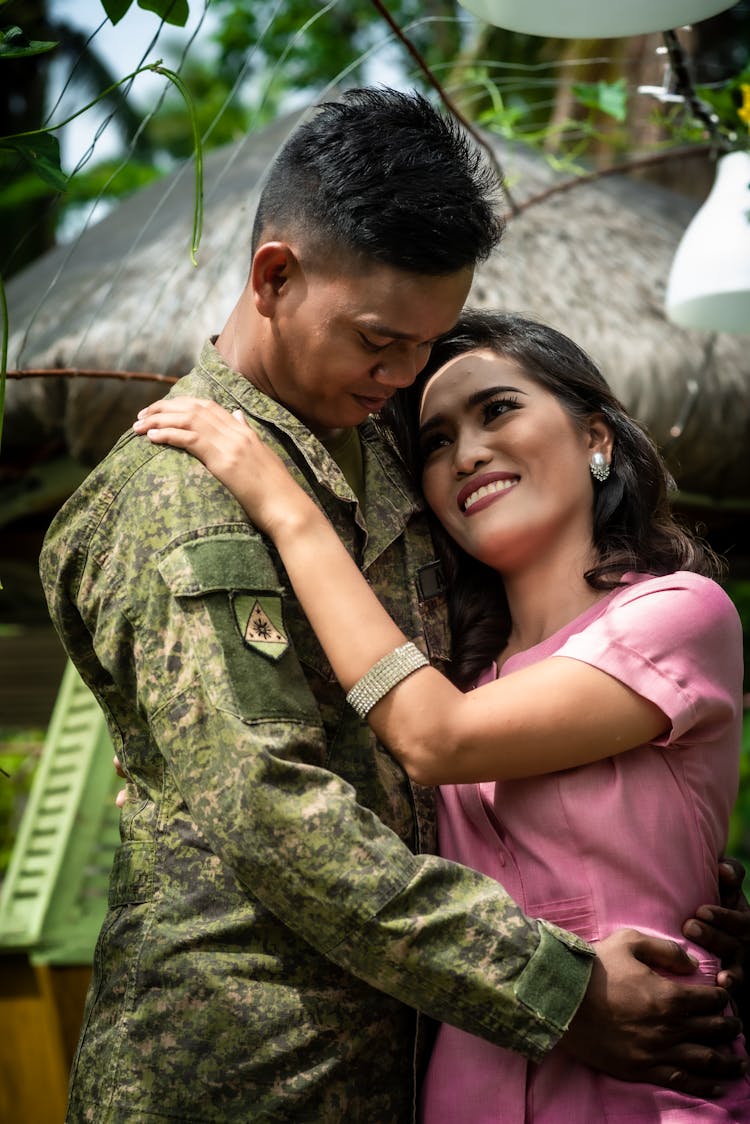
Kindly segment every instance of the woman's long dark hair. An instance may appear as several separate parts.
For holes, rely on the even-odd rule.
[[[413,385],[395,396],[387,418],[407,467],[418,481],[423,468],[418,439],[419,410],[425,381],[438,369],[459,354],[482,347],[515,362],[523,372],[552,394],[581,427],[593,413],[603,415],[615,438],[608,480],[594,485],[593,539],[598,561],[584,576],[592,589],[605,590],[615,587],[624,573],[635,570],[660,576],[683,569],[715,578],[721,576],[722,565],[710,549],[680,526],[671,512],[667,495],[675,485],[652,440],[624,409],[589,356],[570,339],[553,328],[510,314],[466,311],[451,331],[436,342],[427,365]],[[459,549],[433,516],[433,531],[445,570],[453,644],[451,676],[459,686],[468,686],[506,644],[511,622],[501,580],[497,573]]]

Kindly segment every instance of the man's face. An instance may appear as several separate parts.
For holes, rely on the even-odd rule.
[[[445,278],[416,275],[383,265],[348,271],[306,269],[299,265],[282,284],[270,317],[264,361],[265,389],[320,436],[360,423],[370,414],[379,412],[396,389],[411,384],[428,359],[432,342],[454,325],[469,291],[473,273],[468,268]]]

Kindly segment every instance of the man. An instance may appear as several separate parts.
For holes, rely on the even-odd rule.
[[[421,1055],[418,1010],[538,1059],[562,1037],[570,1051],[617,1075],[666,1082],[704,1094],[735,1065],[712,1048],[736,1032],[736,1022],[719,1017],[727,994],[714,988],[684,989],[649,972],[641,958],[675,973],[689,969],[685,956],[669,944],[621,933],[593,951],[577,937],[524,916],[493,881],[434,857],[432,793],[412,786],[348,706],[272,552],[227,492],[192,458],[131,435],[124,437],[57,517],[47,538],[40,565],[53,618],[73,659],[108,715],[114,743],[131,784],[72,1085],[69,1121],[359,1121],[386,1124],[412,1120]],[[251,274],[227,325],[173,392],[214,398],[260,427],[328,514],[390,612],[438,663],[449,653],[431,540],[417,498],[392,451],[368,418],[421,369],[433,340],[454,323],[468,293],[474,267],[500,239],[489,174],[459,132],[417,96],[358,90],[321,109],[287,142],[269,176],[255,220]]]

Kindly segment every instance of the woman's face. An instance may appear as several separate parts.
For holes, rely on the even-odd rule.
[[[569,547],[578,554],[591,550],[593,493],[589,462],[594,450],[611,455],[611,435],[597,415],[583,427],[576,423],[553,395],[528,375],[513,361],[484,349],[462,354],[448,362],[429,379],[423,393],[420,415],[420,443],[423,460],[422,482],[426,500],[448,533],[466,552],[507,575],[548,555],[550,551]]]

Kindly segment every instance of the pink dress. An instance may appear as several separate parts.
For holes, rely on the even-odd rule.
[[[621,586],[537,647],[507,659],[502,676],[552,655],[572,657],[602,669],[660,707],[671,721],[669,732],[656,741],[589,765],[531,779],[441,787],[439,806],[440,854],[497,878],[529,916],[544,918],[594,943],[622,926],[676,939],[686,946],[680,927],[701,903],[718,902],[717,863],[725,845],[730,812],[736,796],[741,725],[742,656],[740,623],[731,601],[715,583],[693,573],[681,573],[659,578],[630,574]],[[572,1061],[558,1047],[539,1065],[445,1024],[440,1029],[422,1092],[421,1118],[424,1124],[626,1124],[750,1121],[750,1082],[740,1080],[717,1102],[707,1102],[650,1085],[619,1082]],[[688,982],[713,982],[718,964],[702,948],[689,946],[701,963],[695,977],[683,977]],[[478,683],[496,678],[494,666]]]

